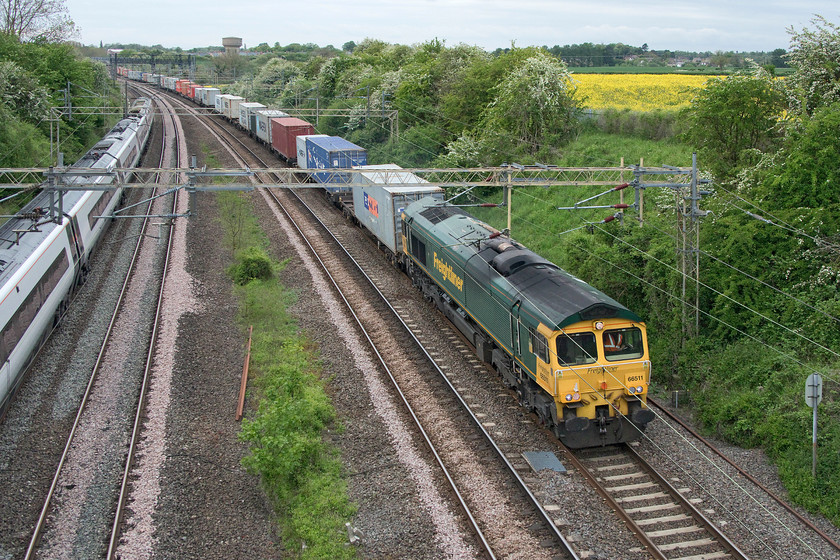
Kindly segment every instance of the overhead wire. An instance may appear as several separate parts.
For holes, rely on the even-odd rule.
[[[819,554],[791,528],[780,519],[736,480],[697,448],[695,444],[683,435],[678,429],[667,422],[656,411],[650,410],[683,441],[687,444],[707,462],[733,484],[740,491],[783,526],[798,540],[816,554]],[[702,487],[694,475],[685,468],[683,461],[670,455],[655,441],[643,431],[642,436],[654,446],[661,454],[667,458],[688,477],[698,483]],[[734,519],[743,525],[749,531],[767,548],[777,557],[782,557],[741,521],[739,516],[726,504],[721,501],[713,492],[707,490],[707,494],[724,510]],[[680,297],[665,290],[596,254],[592,255],[607,264],[612,268],[620,270],[642,282],[665,294],[669,297],[685,303]],[[593,391],[598,392],[596,388],[581,375],[575,367],[569,367],[571,371]],[[628,388],[622,380],[612,376],[617,383],[626,389]],[[578,345],[584,354],[594,359],[582,346]],[[549,347],[550,352],[556,357],[556,349]],[[578,344],[575,340],[570,338],[574,344]],[[482,287],[487,295],[489,291]],[[609,403],[618,412],[613,403]],[[712,318],[718,319],[704,312]],[[578,246],[583,250],[587,248]],[[562,328],[560,332],[565,332]]]
[[[701,254],[711,259],[772,290],[836,322],[840,322],[839,318],[816,307],[807,302],[788,293],[721,259],[701,249],[697,249]],[[649,222],[645,224],[661,233],[677,241],[677,237]]]
[[[815,372],[836,383],[840,383],[840,379],[830,374],[818,370],[795,357],[778,349],[774,346],[747,333],[698,308],[692,303],[679,299],[684,303],[726,326],[741,335],[746,336],[779,354],[785,358],[794,362],[809,371]],[[840,357],[840,353],[817,342],[781,323],[719,291],[700,281],[700,285],[769,322],[820,348],[833,355]],[[607,231],[596,223],[587,223],[583,226],[595,227],[607,235],[639,252],[648,258],[653,260],[679,275],[688,278],[682,271],[648,253],[642,249]],[[531,222],[527,222],[530,226],[546,231],[545,229]],[[528,193],[520,191],[520,194],[525,194],[539,200]]]
[[[828,241],[809,234],[800,228],[797,228],[774,215],[750,201],[735,193],[721,185],[716,185],[716,189],[722,190],[731,196],[749,205],[756,210],[773,218],[770,220],[754,214],[730,202],[733,207],[744,213],[769,225],[771,225],[809,239],[818,245],[825,245],[836,251],[840,251],[840,245]]]
[[[655,411],[650,409],[663,422],[680,438],[691,447],[699,454],[704,456],[706,460],[710,464],[760,507],[782,525],[785,525],[781,520],[754,496],[750,493],[719,466],[712,461],[707,457],[689,440],[673,426],[667,422]],[[745,529],[755,536],[764,546],[773,552],[777,557],[781,557],[743,522],[737,514],[727,505],[711,492],[706,492],[712,499],[735,520],[743,525]],[[580,364],[580,367],[576,367],[578,364],[571,365],[567,364],[562,365],[576,375],[579,381],[589,388],[589,392],[599,392],[599,389],[590,382],[581,372],[586,370],[592,366],[585,364]],[[696,482],[695,476],[685,469],[681,461],[673,457],[669,454],[656,442],[649,437],[645,432],[641,432],[643,437],[653,445],[661,453],[670,460],[683,472],[690,478]],[[572,337],[567,338],[578,347],[587,357],[591,359],[591,363],[597,362],[597,356],[593,356]],[[626,390],[628,387],[623,380],[616,377],[610,374],[614,381]],[[478,287],[492,300],[492,295],[488,289],[483,285],[477,284]],[[560,363],[558,354],[555,348],[549,345],[548,350]],[[527,294],[518,294],[531,304],[537,309],[539,309],[538,303],[529,301]],[[620,411],[613,402],[608,403],[618,415]],[[797,539],[802,540],[790,527],[786,527]],[[456,232],[447,226],[450,234],[454,237]],[[501,274],[494,269],[491,270],[501,278]],[[671,297],[680,298],[663,290],[662,290]],[[808,543],[802,541],[805,546],[812,548]],[[642,282],[650,283],[646,280],[639,278]],[[566,334],[564,328],[559,331]],[[703,485],[698,482],[698,487]],[[632,273],[627,273],[635,277]],[[604,260],[600,257],[597,258]]]

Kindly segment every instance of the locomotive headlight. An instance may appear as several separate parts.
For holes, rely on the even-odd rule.
[[[572,401],[573,396],[571,394],[567,394],[565,397],[565,400],[568,402]]]
[[[595,329],[600,331],[601,330],[604,328],[604,323],[601,321],[597,321],[596,323],[595,321],[594,327]]]
[[[579,400],[580,398],[580,393],[576,392],[575,394],[574,392],[574,398],[575,400]]]
[[[644,390],[643,386],[637,386],[636,388],[636,392],[639,393],[643,393],[644,391]]]
[[[632,386],[628,388],[628,392],[631,394],[635,394],[636,390],[636,387],[632,387]]]

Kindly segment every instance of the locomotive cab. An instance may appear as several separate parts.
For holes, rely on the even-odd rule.
[[[554,398],[556,410],[555,431],[560,438],[575,447],[604,444],[637,439],[637,432],[653,419],[653,414],[645,405],[650,379],[651,367],[648,355],[644,324],[618,318],[580,322],[550,333],[546,346],[554,352],[547,361],[537,353],[537,383]]]

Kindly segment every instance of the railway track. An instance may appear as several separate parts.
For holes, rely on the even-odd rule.
[[[840,557],[840,545],[836,537],[829,534],[831,530],[824,530],[790,505],[788,501],[767,485],[758,480],[744,465],[750,465],[742,457],[738,462],[732,459],[714,443],[702,436],[680,417],[655,399],[648,401],[658,412],[663,421],[674,425],[673,430],[685,434],[686,442],[690,441],[683,458],[695,457],[691,460],[698,464],[706,464],[720,472],[721,477],[738,485],[741,493],[753,500],[753,509],[770,519],[780,527],[776,534],[782,535],[787,534],[792,541],[800,544],[803,552],[812,554],[814,558],[827,558]],[[762,546],[767,549],[767,554],[780,558],[786,557],[784,551],[773,549],[772,543],[767,543]],[[736,510],[733,521],[737,523],[743,521],[737,517],[741,512]],[[724,503],[717,503],[723,509],[731,509]],[[766,496],[769,500],[758,500],[762,496]],[[644,449],[649,455],[651,449]],[[779,506],[774,509],[771,504]],[[789,520],[783,518],[790,515]],[[713,463],[720,466],[712,467]]]
[[[157,345],[167,275],[174,237],[167,234],[165,254],[163,259],[162,276],[154,314],[151,337],[143,373],[138,403],[129,441],[129,447],[118,494],[117,504],[106,556],[108,560],[116,558],[122,529],[124,516],[131,485],[131,474],[142,433],[146,401],[151,381],[151,371]],[[180,140],[184,135],[174,111],[164,111],[167,120],[164,124],[165,133],[163,134],[164,142],[171,141],[171,149],[162,149],[160,167],[164,167],[165,159],[172,157],[179,167],[187,164],[186,154],[182,152]],[[170,211],[172,215],[177,213],[178,197],[172,196]],[[150,200],[149,215],[155,201]],[[165,101],[159,101],[166,107]],[[169,227],[174,224],[170,220]]]
[[[370,288],[376,284],[364,271],[365,266],[354,259],[344,246],[317,217],[316,212],[291,190],[283,190],[279,193],[268,193],[289,220],[295,223],[298,233],[318,259],[355,319],[356,324],[372,347],[380,366],[391,381],[439,469],[438,479],[445,480],[451,495],[463,513],[462,520],[475,536],[474,543],[484,557],[493,558],[511,555],[512,551],[504,543],[517,543],[522,554],[522,543],[530,541],[535,557],[578,557],[566,541],[549,514],[534,496],[526,483],[491,436],[481,419],[486,414],[473,412],[435,362],[436,349],[427,349],[399,313],[382,294],[371,299]],[[267,167],[251,150],[225,131],[214,126],[222,142],[239,152],[246,149],[251,162],[242,160],[242,164]],[[528,512],[521,506],[506,519],[491,510],[509,498],[515,487],[522,496],[518,499],[529,503]],[[441,409],[441,403],[451,404],[459,402],[464,415],[458,426],[442,430],[442,424],[452,421],[452,408]],[[496,472],[505,472],[501,479],[488,481],[484,472],[477,479],[475,465],[493,465]],[[491,504],[481,502],[476,494],[487,493],[498,487],[504,489]],[[464,441],[464,447],[454,451],[451,444],[453,437]],[[480,457],[464,462],[463,453],[479,453]],[[311,193],[323,204],[322,194]],[[541,529],[534,529],[535,522],[543,525]],[[423,380],[422,389],[418,389],[418,380]],[[262,178],[269,182],[277,182],[272,178]],[[401,331],[408,336],[394,336]],[[376,318],[373,325],[369,318]]]
[[[161,257],[153,239],[164,229],[155,229],[149,216],[161,210],[162,199],[150,198],[141,213],[143,222],[120,293],[62,453],[24,557],[84,557],[92,553],[112,558],[119,533],[129,480],[127,474],[130,470],[140,432],[146,393],[148,389],[150,360],[154,349],[159,310],[151,318],[151,336],[139,336],[150,348],[143,364],[126,358],[139,343],[137,335],[146,331],[136,309],[141,292],[151,285],[163,293],[165,271],[156,278],[154,260]],[[161,166],[165,166],[166,149],[161,149]],[[141,375],[135,377],[136,367],[141,367]],[[98,434],[104,431],[114,434],[104,437]],[[122,438],[130,432],[127,445]],[[114,507],[113,494],[119,496]],[[169,258],[166,249],[163,262]],[[121,469],[123,477],[116,476]]]
[[[702,498],[692,497],[690,488],[674,486],[662,476],[634,451],[631,444],[570,452],[569,457],[627,524],[654,558],[661,560],[689,560],[744,559],[748,558],[717,527],[706,518],[697,506],[703,502]]]
[[[689,494],[687,504],[683,498],[683,488],[675,488],[667,481],[654,483],[658,489],[644,492],[640,495],[629,494],[636,483],[647,489],[648,479],[661,478],[652,473],[645,473],[638,464],[638,459],[601,458],[594,463],[595,474],[593,478],[602,478],[613,491],[616,502],[615,510],[629,510],[627,518],[636,518],[628,522],[635,533],[648,535],[642,539],[651,555],[658,558],[691,558],[697,560],[719,558],[744,558],[743,553],[712,526],[708,527],[704,516],[690,501],[702,499]],[[358,251],[360,233],[356,230],[348,234],[332,222],[325,227],[336,234],[331,241],[324,241],[323,245],[344,245],[352,258],[360,262],[362,268],[375,271],[380,264],[365,263],[365,250]],[[457,393],[435,393],[435,398],[451,404],[461,401],[466,404],[472,401],[470,390],[461,387],[460,372],[455,372],[438,358],[439,348],[431,348],[428,353],[441,367],[443,373]],[[392,311],[402,316],[404,325],[421,341],[426,338],[426,327],[415,324],[417,309],[404,307],[400,301],[392,306]],[[521,449],[502,438],[496,447],[504,449],[508,467],[512,464],[528,478],[529,468],[522,465]],[[300,194],[315,212],[329,222],[328,214],[335,211],[326,208],[320,195],[307,189]],[[483,427],[494,423],[487,420],[488,412],[477,407],[471,412],[475,423]],[[389,291],[387,276],[373,271],[369,275],[384,293]],[[384,312],[362,303],[365,313],[355,313],[359,317],[380,315]],[[452,335],[451,341],[465,352],[470,350],[457,335]],[[557,512],[562,506],[545,501],[544,511]],[[619,485],[616,481],[623,479],[643,481]],[[272,167],[253,160],[252,167]],[[500,403],[500,407],[510,406],[508,394],[508,401]],[[309,226],[300,226],[308,232],[313,228]],[[488,426],[485,431],[492,434],[493,428]],[[558,525],[557,513],[552,524]],[[476,363],[476,370],[485,368]],[[272,178],[265,178],[270,182],[277,182]],[[493,555],[492,548],[485,555]],[[235,145],[239,141],[227,140]],[[335,283],[342,286],[343,280]],[[665,515],[669,511],[679,512]]]
[[[577,557],[548,514],[530,490],[528,485],[507,458],[481,419],[484,414],[472,410],[467,401],[436,362],[434,356],[440,353],[440,348],[428,347],[422,333],[415,333],[410,326],[411,318],[401,315],[401,310],[391,305],[370,276],[364,272],[365,264],[354,258],[345,247],[347,243],[330,233],[329,228],[320,220],[312,207],[305,205],[309,215],[317,220],[321,232],[317,236],[307,233],[307,242],[331,276],[333,285],[352,312],[356,323],[375,350],[379,360],[415,422],[426,446],[430,449],[483,547],[488,557],[504,556],[495,551],[503,550],[500,541],[513,538],[521,540],[530,536],[516,536],[513,527],[504,528],[488,526],[486,504],[478,501],[470,479],[477,474],[463,467],[447,448],[454,433],[463,439],[487,443],[483,450],[474,450],[478,463],[506,471],[511,481],[505,489],[521,493],[534,512],[518,508],[518,515],[525,519],[541,519],[547,529],[543,539],[553,536],[559,549],[564,546],[569,557]],[[333,252],[338,247],[350,258],[361,277],[351,288],[345,272],[337,272],[335,263],[326,263],[327,259],[337,259]],[[309,223],[301,213],[278,200],[302,236]],[[442,434],[440,413],[456,417],[458,408],[464,416],[464,421],[459,421],[449,434]],[[361,292],[367,291],[364,284],[375,290],[382,300],[373,303],[354,286],[361,282]],[[400,352],[393,353],[393,344],[402,338]],[[425,380],[425,387],[417,392],[418,379]],[[442,411],[432,403],[449,405]]]

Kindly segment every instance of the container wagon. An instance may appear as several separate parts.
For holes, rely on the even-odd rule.
[[[258,139],[271,147],[272,140],[271,131],[271,119],[278,118],[288,117],[288,114],[280,110],[267,108],[256,111],[257,119],[257,130],[256,134]]]
[[[314,127],[309,123],[298,118],[292,117],[287,117],[283,118],[275,118],[271,119],[271,148],[279,154],[291,164],[294,164],[297,160],[297,138],[303,135],[314,135]]]

